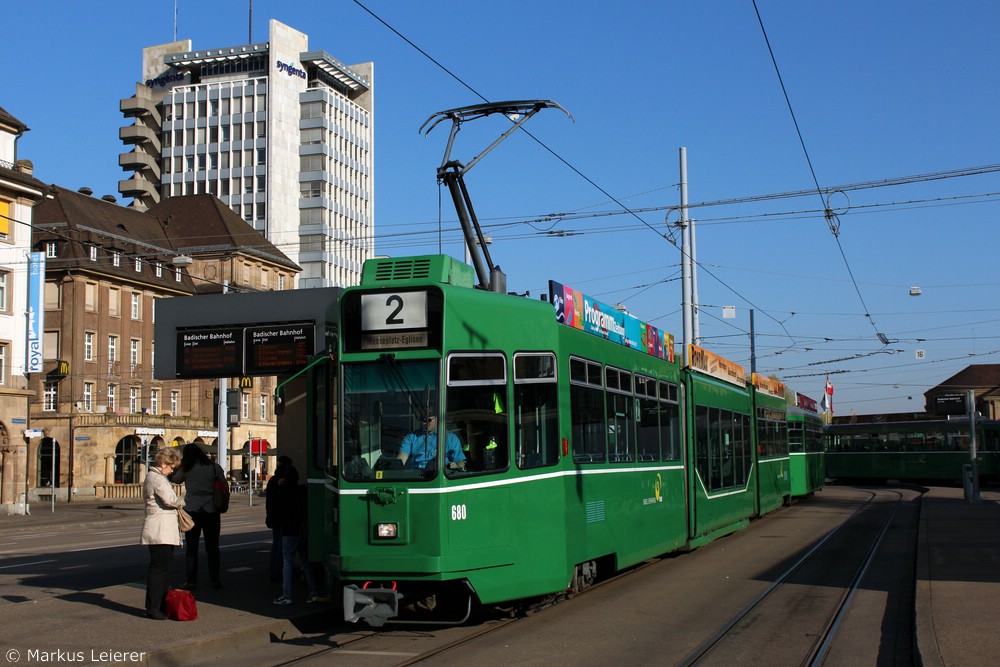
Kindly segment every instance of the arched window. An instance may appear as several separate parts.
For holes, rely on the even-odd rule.
[[[115,463],[114,480],[116,484],[126,484],[139,483],[139,472],[142,462],[140,448],[141,442],[137,436],[128,436],[119,441],[116,447],[114,463]]]
[[[59,457],[60,447],[58,443],[48,436],[42,439],[37,452],[37,487],[59,487],[60,469],[60,462]]]

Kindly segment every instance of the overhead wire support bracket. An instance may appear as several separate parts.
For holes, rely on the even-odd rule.
[[[556,108],[564,112],[572,120],[572,115],[557,103],[549,100],[524,100],[480,104],[436,112],[421,125],[419,132],[426,135],[443,121],[450,120],[452,124],[441,165],[437,171],[437,179],[448,186],[478,279],[480,288],[502,293],[506,291],[506,276],[492,261],[486,240],[474,211],[470,197],[464,181],[464,175],[494,148],[518,129],[530,118],[544,108]],[[450,158],[457,135],[463,122],[479,119],[498,113],[505,115],[513,124],[466,165]],[[483,258],[478,254],[481,249]]]

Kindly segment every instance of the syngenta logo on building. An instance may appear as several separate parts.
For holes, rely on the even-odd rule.
[[[303,79],[306,79],[306,72],[292,64],[288,64],[277,60],[277,68],[279,72],[283,72],[289,76],[296,76]]]
[[[150,88],[167,86],[169,84],[181,82],[185,81],[185,74],[177,73],[169,74],[162,75],[154,79],[148,79],[145,81],[145,85]]]

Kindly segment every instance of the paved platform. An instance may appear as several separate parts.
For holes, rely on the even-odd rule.
[[[915,602],[918,649],[925,667],[996,664],[1000,659],[1000,641],[995,614],[1000,596],[1000,491],[990,490],[980,492],[981,502],[977,504],[966,501],[961,488],[933,487],[922,499]]]
[[[154,621],[144,616],[145,581],[52,596],[25,602],[0,604],[0,652],[5,658],[0,664],[23,665],[72,662],[87,665],[133,665],[163,667],[197,664],[225,664],[239,653],[267,645],[273,638],[288,640],[336,623],[343,617],[333,603],[305,604],[303,584],[295,605],[273,606],[276,584],[269,582],[260,568],[227,568],[222,590],[203,586],[194,591],[199,617],[193,622]],[[49,531],[62,526],[107,526],[133,516],[137,521],[145,512],[140,500],[104,500],[58,504],[54,513],[33,503],[30,516],[0,516],[0,543],[6,535],[28,531]],[[263,499],[255,508],[232,507],[226,517],[251,515],[263,526]],[[176,555],[171,580],[175,585],[183,570]]]
[[[196,590],[199,620],[185,623],[151,621],[143,615],[144,584],[121,585],[0,606],[1,647],[8,664],[32,664],[74,661],[85,664],[142,665],[160,667],[211,663],[214,656],[231,659],[277,639],[287,641],[336,626],[342,618],[338,601],[317,605],[274,606],[259,571],[227,571],[225,588]],[[916,622],[919,652],[926,667],[994,664],[1000,655],[1000,639],[993,614],[1000,595],[1000,491],[984,490],[978,505],[965,501],[962,489],[931,488],[922,499],[916,589]],[[91,501],[58,506],[55,514],[34,508],[31,517],[0,517],[0,542],[6,531],[39,530],[62,524],[101,524],[143,511],[136,501]],[[43,656],[27,654],[30,649],[64,652]]]

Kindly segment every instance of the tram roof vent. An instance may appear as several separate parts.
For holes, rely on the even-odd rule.
[[[411,281],[418,283],[435,282],[470,287],[474,287],[474,273],[473,268],[446,255],[395,258],[375,258],[365,262],[362,277],[362,286],[378,286],[386,283],[401,284]]]

